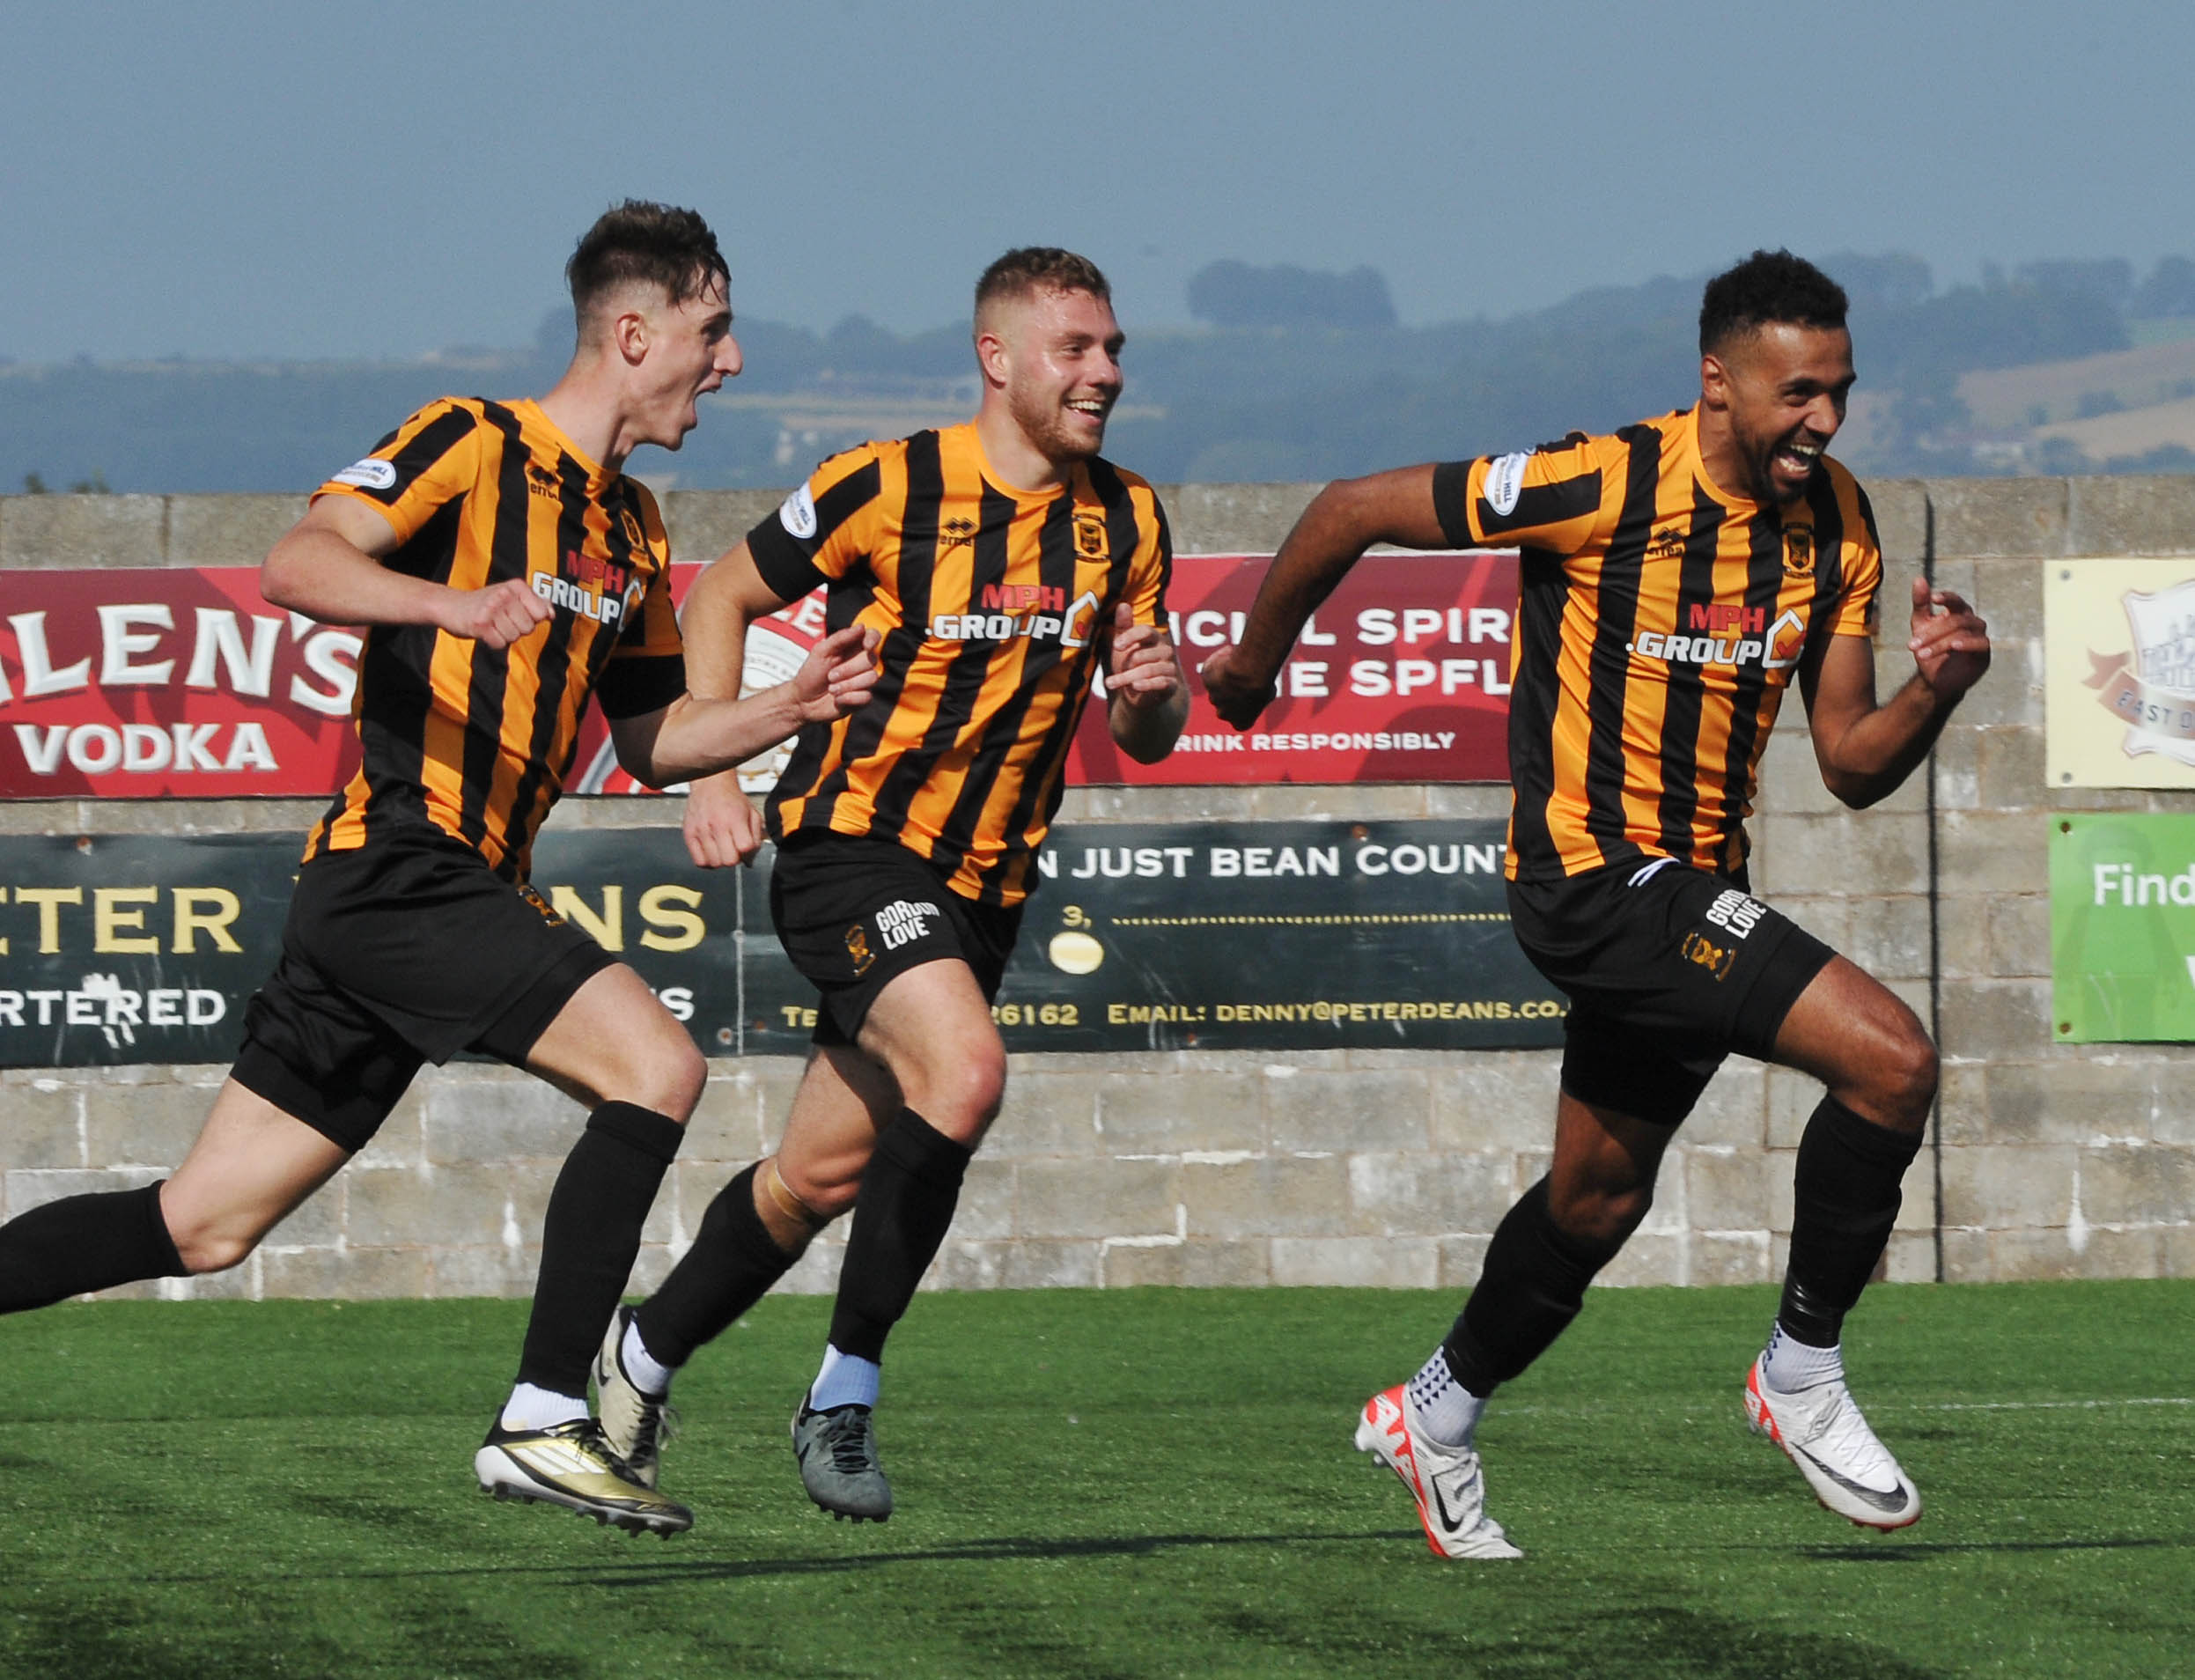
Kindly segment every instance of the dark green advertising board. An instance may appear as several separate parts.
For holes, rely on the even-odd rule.
[[[2195,814],[2082,814],[2051,817],[2050,864],[2054,1038],[2059,1042],[2195,1042]]]
[[[1414,822],[1094,826],[1057,829],[995,1012],[1011,1050],[1095,1051],[1162,1049],[1514,1048],[1558,1043],[1563,1004],[1516,950],[1503,903],[1499,823]],[[0,837],[0,1066],[231,1060],[240,1039],[243,1005],[274,963],[302,836]],[[799,1053],[814,1024],[815,993],[786,962],[768,923],[768,854],[748,871],[696,870],[674,829],[551,830],[537,846],[534,882],[556,907],[637,969],[709,1054]]]

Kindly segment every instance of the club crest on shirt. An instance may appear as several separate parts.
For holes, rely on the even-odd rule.
[[[1795,577],[1807,575],[1814,570],[1815,557],[1812,530],[1808,526],[1789,527],[1785,533],[1784,570],[1787,575]]]
[[[619,514],[622,531],[629,545],[635,550],[644,549],[646,546],[644,528],[637,514],[630,508],[621,508]]]
[[[1105,523],[1101,514],[1078,512],[1073,519],[1078,555],[1086,559],[1102,559],[1107,552],[1107,537]]]

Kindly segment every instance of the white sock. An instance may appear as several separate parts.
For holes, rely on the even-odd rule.
[[[661,1365],[649,1353],[641,1337],[636,1317],[628,1320],[621,1343],[620,1358],[626,1374],[637,1387],[652,1398],[661,1398],[667,1395],[676,1368]]]
[[[507,1430],[541,1430],[589,1417],[589,1409],[584,1397],[563,1395],[523,1382],[515,1386],[501,1414],[501,1426]]]
[[[1844,1379],[1841,1345],[1822,1349],[1794,1340],[1779,1323],[1774,1329],[1762,1361],[1763,1377],[1771,1387],[1789,1395],[1827,1382]]]
[[[845,1354],[828,1345],[817,1378],[812,1385],[808,1403],[811,1409],[819,1411],[850,1404],[874,1407],[880,1388],[880,1367],[873,1361]]]
[[[1438,1347],[1406,1386],[1405,1396],[1416,1429],[1439,1445],[1457,1448],[1469,1445],[1487,1399],[1473,1395],[1454,1378],[1446,1359],[1445,1347]]]

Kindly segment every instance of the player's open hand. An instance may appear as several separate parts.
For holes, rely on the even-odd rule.
[[[440,628],[453,635],[475,640],[491,649],[500,650],[517,643],[554,615],[554,608],[523,579],[512,578],[482,589],[452,591]]]
[[[1123,600],[1116,607],[1112,635],[1110,667],[1106,684],[1108,691],[1137,709],[1163,706],[1177,693],[1186,690],[1186,678],[1168,632],[1164,628],[1136,623],[1131,605]]]
[[[880,640],[875,630],[855,624],[836,632],[816,643],[791,682],[804,722],[830,721],[866,704],[879,673],[874,655]]]
[[[1232,646],[1221,648],[1204,662],[1199,671],[1215,712],[1240,731],[1248,731],[1275,696],[1277,689],[1273,682],[1253,683],[1234,668],[1241,650]]]
[[[762,814],[740,788],[735,770],[695,780],[690,785],[681,828],[692,861],[703,869],[747,864],[758,851],[766,836]]]
[[[1923,680],[1935,694],[1948,699],[1963,694],[1979,680],[1990,665],[1992,649],[1985,623],[1962,596],[1953,591],[1930,588],[1923,578],[1913,579],[1911,648]]]

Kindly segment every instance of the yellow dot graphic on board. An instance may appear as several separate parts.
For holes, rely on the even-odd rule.
[[[1048,947],[1049,958],[1057,969],[1073,975],[1086,975],[1095,971],[1104,961],[1104,948],[1097,939],[1087,933],[1076,931],[1064,931],[1054,936]]]

